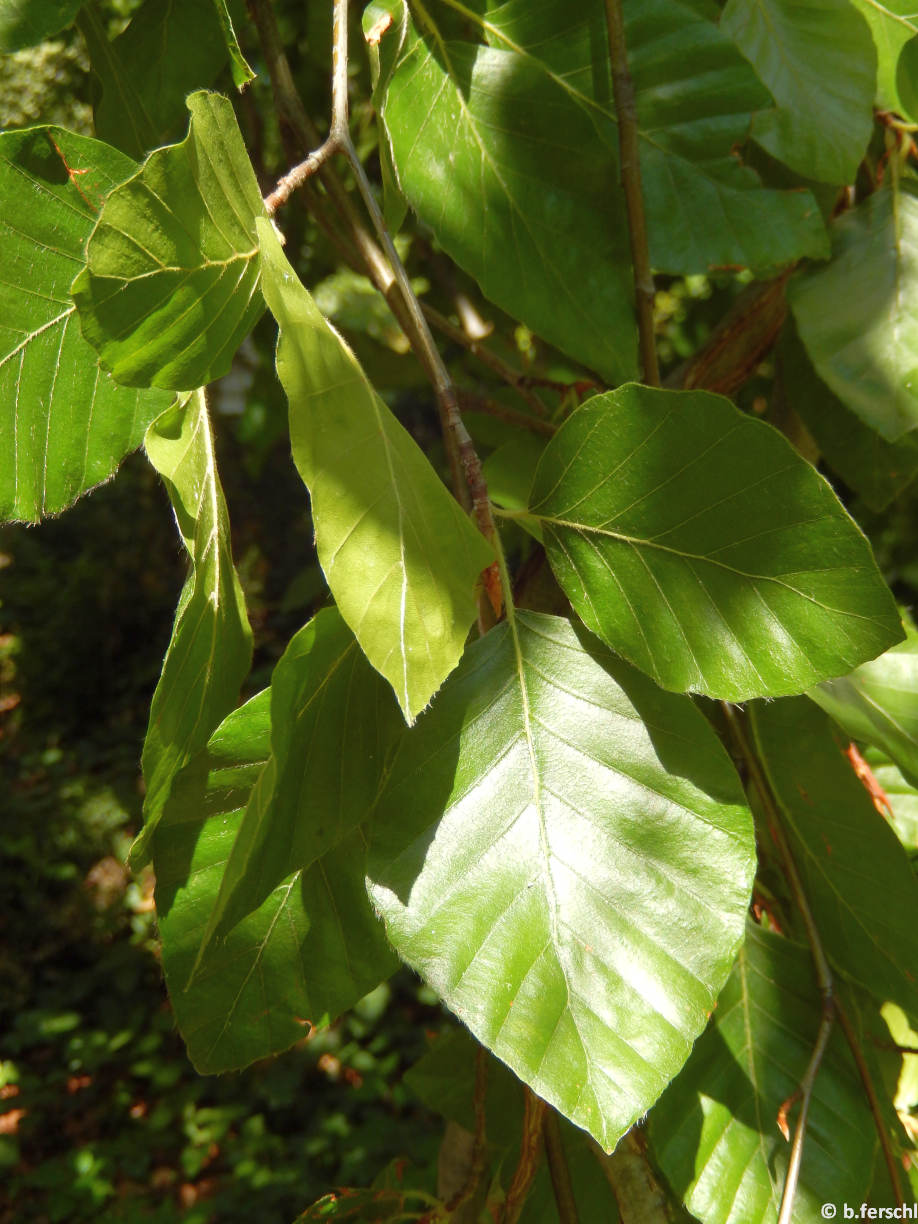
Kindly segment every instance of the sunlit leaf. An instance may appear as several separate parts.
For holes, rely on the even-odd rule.
[[[878,54],[877,102],[880,106],[898,111],[912,118],[916,118],[900,95],[899,85],[897,80],[899,64],[904,46],[918,34],[918,14],[911,0],[853,0],[854,5],[863,13],[871,29]]]
[[[260,272],[254,220],[265,211],[230,103],[219,95],[200,92],[187,99],[192,123],[183,143],[153,152],[136,175],[109,195],[87,246],[87,266],[72,286],[84,335],[98,351],[104,366],[122,383],[187,389],[201,386],[227,372],[236,349],[264,309],[258,285]]]
[[[736,966],[721,996],[710,1027],[697,1044],[688,1063],[650,1115],[652,1149],[665,1175],[692,1215],[706,1224],[773,1224],[777,1219],[791,1147],[779,1129],[779,1113],[787,1111],[786,1125],[794,1127],[798,1106],[794,1101],[815,1043],[821,1016],[821,1003],[808,950],[750,924]],[[836,1029],[820,1067],[812,1096],[793,1217],[795,1224],[817,1224],[823,1203],[861,1202],[870,1186],[877,1149],[876,1133],[864,1093],[841,1032]]]
[[[800,692],[819,678],[845,673],[901,637],[899,617],[865,540],[826,482],[775,429],[738,411],[727,399],[705,392],[671,392],[630,385],[592,399],[575,412],[548,444],[534,479],[529,514],[541,524],[551,565],[583,621],[611,647],[641,667],[665,688],[703,693],[728,700]]]
[[[283,1050],[352,1005],[395,969],[395,961],[366,899],[363,881],[364,838],[359,830],[306,871],[295,871],[204,960],[191,985],[187,984],[199,951],[200,939],[219,890],[224,867],[254,785],[270,752],[270,694],[267,690],[227,717],[207,746],[180,774],[153,841],[157,904],[164,970],[176,1019],[194,1065],[202,1074],[234,1069]]]
[[[772,788],[780,804],[804,887],[827,953],[837,968],[881,1000],[891,999],[913,1014],[918,1014],[918,883],[904,848],[874,804],[845,755],[848,740],[813,703],[802,697],[768,704],[757,703],[751,712],[755,741]]]
[[[869,26],[849,0],[727,0],[720,27],[739,45],[779,105],[754,116],[752,135],[767,151],[803,176],[836,184],[853,182],[871,135],[876,84],[876,54]],[[812,106],[813,97],[818,96],[819,106]]]
[[[230,63],[233,80],[237,88],[241,90],[250,82],[255,79],[256,74],[246,60],[240,48],[226,0],[212,0],[223,34],[224,41],[230,58]]]
[[[850,674],[820,685],[809,691],[809,696],[843,726],[850,736],[882,748],[913,784],[918,785],[918,632],[907,617],[904,621],[906,639],[876,659],[861,666]]]
[[[826,265],[815,265],[797,275],[788,285],[788,295],[802,340],[819,375],[853,412],[890,442],[918,426],[918,186],[904,180],[897,194],[889,189],[877,191],[853,209],[842,214],[832,225],[832,258]]]
[[[0,134],[0,459],[0,518],[34,521],[67,508],[78,496],[111,476],[127,453],[139,446],[148,423],[168,406],[171,397],[166,392],[121,388],[99,370],[96,352],[82,338],[70,291],[71,280],[83,265],[83,249],[106,194],[136,171],[136,164],[109,146],[55,126]]]
[[[734,769],[705,721],[688,699],[667,694],[566,621],[541,614],[519,613],[472,645],[426,716],[401,740],[372,824],[369,872],[372,899],[385,920],[390,941],[477,1037],[539,1094],[610,1150],[684,1062],[731,967],[740,940],[755,858],[751,822]]]
[[[493,560],[491,551],[442,484],[422,452],[371,387],[353,354],[322,316],[290,266],[268,222],[259,222],[265,297],[281,329],[276,364],[290,404],[290,426],[294,460],[310,492],[319,559],[339,609],[372,665],[391,683],[407,721],[412,721],[457,663],[476,612],[474,588],[478,575]]]
[[[147,456],[166,482],[180,532],[193,566],[181,595],[171,640],[153,699],[143,753],[143,769],[146,788],[144,829],[131,850],[134,863],[142,862],[149,853],[149,841],[178,770],[206,744],[212,732],[236,704],[242,682],[250,667],[252,640],[243,593],[233,565],[228,516],[216,466],[213,439],[203,391],[197,391],[155,420],[145,439]]]

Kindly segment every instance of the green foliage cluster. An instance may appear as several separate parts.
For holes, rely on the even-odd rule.
[[[546,0],[373,0],[360,19],[340,0],[320,27],[265,0],[141,4],[119,32],[94,2],[0,4],[0,51],[15,53],[76,23],[91,61],[94,135],[47,124],[0,134],[0,512],[10,521],[39,522],[106,480],[140,443],[170,501],[188,565],[143,744],[144,823],[129,856],[135,871],[153,864],[162,965],[176,1022],[198,1071],[233,1071],[320,1034],[408,964],[465,1027],[434,1044],[407,1080],[449,1122],[436,1176],[389,1167],[367,1188],[321,1197],[302,1219],[520,1221],[693,1216],[703,1221],[816,1221],[825,1202],[900,1205],[913,1194],[912,1095],[904,1061],[918,1017],[918,887],[913,868],[918,753],[916,631],[906,608],[914,532],[896,533],[918,466],[918,200],[914,17],[864,0]],[[284,440],[299,478],[289,516],[315,536],[284,596],[290,633],[254,656],[259,587],[241,564],[217,452],[219,434],[233,431],[254,477]],[[328,51],[333,39],[333,117],[325,130]],[[363,36],[371,80],[347,55]],[[872,526],[886,576],[852,510]],[[225,405],[248,399],[234,429]]]

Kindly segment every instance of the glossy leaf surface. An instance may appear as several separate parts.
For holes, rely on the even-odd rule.
[[[815,199],[809,193],[764,190],[757,175],[740,161],[736,152],[749,135],[752,113],[770,105],[770,96],[730,39],[711,18],[714,7],[671,0],[625,0],[625,32],[638,119],[642,181],[653,266],[663,272],[692,273],[723,265],[767,269],[807,254],[818,256],[827,253],[827,242]],[[596,132],[586,157],[592,162],[608,157],[609,181],[619,182],[616,123],[608,58],[608,38],[603,0],[588,0],[575,6],[558,0],[540,4],[513,0],[488,4],[486,18],[477,20],[491,46],[516,49],[542,67],[594,124]],[[579,235],[572,230],[567,240],[578,241]]]
[[[0,134],[0,461],[0,518],[33,521],[65,509],[80,495],[111,476],[126,454],[141,444],[147,424],[168,406],[171,397],[165,392],[121,388],[99,370],[96,352],[83,340],[70,293],[70,282],[83,265],[83,248],[107,193],[136,170],[135,163],[102,143],[52,126]]]
[[[777,1220],[790,1149],[778,1126],[779,1113],[798,1091],[819,1030],[821,1006],[808,950],[750,924],[745,943],[707,1031],[698,1042],[687,1065],[650,1115],[650,1134],[654,1154],[670,1184],[694,1216],[708,1224],[773,1224]],[[861,1202],[870,1186],[878,1144],[869,1109],[841,1032],[836,1028],[815,1080],[793,1217],[795,1224],[816,1224],[825,1202]],[[796,1121],[796,1105],[786,1120],[792,1128]]]
[[[381,401],[343,340],[325,320],[290,266],[268,222],[258,222],[264,262],[264,293],[280,328],[276,367],[290,404],[290,427],[294,461],[310,492],[319,559],[339,609],[371,664],[391,683],[406,719],[411,723],[457,663],[476,612],[474,589],[478,575],[493,560],[491,551],[444,486],[415,442]]]
[[[757,748],[781,808],[805,890],[828,955],[838,969],[881,1000],[891,999],[914,1015],[918,1009],[918,984],[914,973],[918,958],[918,883],[901,842],[877,810],[844,753],[848,740],[813,703],[803,698],[754,706],[751,719]]]
[[[879,190],[832,223],[832,259],[824,266],[814,266],[794,278],[787,290],[802,340],[819,375],[853,412],[890,442],[918,426],[918,189],[903,181],[896,200],[891,189]]]
[[[121,383],[187,389],[201,386],[227,372],[236,349],[264,309],[258,286],[260,273],[254,220],[265,213],[261,197],[230,103],[219,95],[200,92],[187,99],[192,121],[185,141],[152,153],[138,173],[109,196],[87,246],[87,267],[72,286],[84,334],[97,350],[104,365]]]
[[[746,55],[778,104],[777,108],[755,115],[751,134],[767,151],[805,177],[835,184],[853,182],[871,134],[876,83],[876,53],[868,24],[848,0],[727,0],[720,25]],[[820,102],[813,107],[814,95]]]
[[[826,483],[776,430],[740,412],[727,399],[704,392],[672,392],[631,385],[591,399],[568,419],[546,448],[533,483],[529,513],[541,523],[552,567],[582,620],[610,646],[646,671],[664,688],[704,693],[729,700],[801,692],[816,678],[846,673],[857,661],[873,657],[902,635],[898,615],[866,541]]]
[[[881,511],[918,477],[918,432],[910,431],[894,442],[889,442],[844,404],[818,376],[793,326],[792,320],[788,320],[777,349],[780,366],[781,392],[785,402],[797,413],[812,436],[827,464],[850,488],[858,493],[871,510]]]
[[[914,784],[918,786],[918,630],[905,618],[906,640],[848,675],[810,689],[809,696],[838,722],[853,738],[882,748]]]
[[[149,429],[144,443],[149,460],[162,476],[171,499],[179,531],[192,562],[192,571],[181,594],[172,636],[152,703],[142,762],[146,788],[144,828],[131,851],[136,864],[147,857],[149,841],[178,770],[206,744],[212,732],[237,703],[240,686],[250,667],[252,642],[243,593],[233,565],[228,515],[216,466],[213,438],[203,391],[195,392],[162,415]]]
[[[214,0],[145,0],[124,30],[110,42],[102,15],[93,5],[86,5],[80,15],[79,27],[85,38],[97,84],[94,123],[97,136],[139,160],[153,149],[180,139],[187,123],[186,96],[196,89],[209,86],[226,63],[227,55]]]
[[[293,871],[306,869],[368,818],[387,757],[404,726],[389,686],[370,666],[335,608],[323,609],[293,637],[271,675],[271,748],[268,761],[253,791],[231,853],[207,935],[224,935],[235,923],[258,907]]]
[[[0,54],[7,54],[40,43],[62,30],[72,22],[83,0],[0,0]]]
[[[755,856],[750,819],[734,770],[709,727],[688,700],[664,693],[569,622],[542,614],[521,613],[471,646],[429,713],[401,741],[374,817],[369,865],[372,899],[386,922],[388,938],[478,1038],[541,1096],[610,1150],[632,1122],[650,1106],[686,1057],[732,964],[742,933]]]
[[[226,861],[254,786],[270,752],[270,692],[266,690],[226,718],[205,749],[181,772],[154,839],[157,908],[163,945],[163,965],[176,1019],[196,1068],[202,1073],[225,1072],[287,1048],[307,1034],[310,1025],[322,1025],[352,1005],[394,969],[395,961],[366,899],[363,878],[364,844],[359,830],[306,871],[295,871],[205,959],[192,983],[188,985],[202,935],[218,893]]]

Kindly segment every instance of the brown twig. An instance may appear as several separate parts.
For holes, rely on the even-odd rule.
[[[525,1103],[520,1157],[504,1202],[501,1217],[501,1224],[515,1224],[518,1220],[538,1169],[542,1154],[543,1123],[548,1106],[527,1087],[525,1091]]]
[[[547,1109],[543,1119],[543,1137],[548,1167],[560,1224],[580,1224],[570,1174],[563,1147],[557,1113],[552,1109]]]
[[[633,84],[629,68],[622,5],[621,0],[605,0],[606,17],[611,61],[613,92],[618,124],[621,182],[625,197],[630,241],[643,380],[648,386],[660,386],[660,379],[654,332],[654,283],[651,270],[639,157],[639,137]]]
[[[550,436],[557,432],[558,426],[554,423],[543,418],[535,417],[508,407],[487,396],[463,388],[458,391],[460,405],[463,410],[479,411],[538,434]]]

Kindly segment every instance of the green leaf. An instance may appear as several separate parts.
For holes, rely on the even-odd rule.
[[[0,0],[0,53],[8,54],[44,41],[71,24],[83,0]]]
[[[186,123],[186,96],[196,89],[209,86],[226,63],[227,51],[215,6],[220,0],[146,0],[122,33],[109,42],[105,22],[94,5],[86,5],[80,15],[78,24],[87,44],[95,77],[102,91],[93,110],[96,135],[139,160],[155,147],[179,140]]]
[[[0,518],[34,521],[67,508],[76,498],[114,473],[124,456],[139,445],[149,422],[167,407],[171,397],[163,392],[120,388],[99,371],[95,351],[82,339],[69,289],[75,272],[83,266],[83,249],[105,195],[136,170],[135,163],[104,144],[56,127],[42,127],[0,134],[0,462]]]
[[[226,0],[212,0],[217,14],[230,60],[231,71],[234,83],[241,92],[257,75],[246,60],[240,48]]]
[[[878,190],[857,207],[841,215],[832,225],[833,258],[826,265],[809,268],[796,276],[788,285],[788,296],[802,340],[819,375],[837,395],[861,419],[891,443],[918,425],[918,187],[906,181],[895,194],[891,189]]]
[[[734,40],[779,104],[776,110],[767,110],[754,116],[752,136],[772,155],[806,178],[837,184],[853,182],[872,133],[877,59],[869,25],[849,0],[727,0],[720,27]]]
[[[297,1218],[294,1224],[318,1224],[326,1220],[337,1220],[355,1224],[410,1224],[421,1220],[425,1224],[446,1224],[452,1217],[446,1206],[421,1190],[382,1188],[347,1189],[325,1195]]]
[[[735,151],[748,137],[752,113],[770,104],[767,92],[726,34],[696,5],[675,0],[633,0],[625,5],[626,38],[638,119],[642,179],[653,266],[662,272],[693,273],[727,265],[765,270],[805,255],[826,255],[827,240],[816,200],[809,192],[764,190],[756,173],[740,163]],[[536,62],[592,121],[597,132],[586,155],[591,166],[605,159],[608,166],[602,201],[608,201],[611,180],[619,181],[618,154],[603,0],[572,5],[563,0],[534,4],[525,0],[489,1],[487,18],[476,18],[490,44],[524,53],[528,63]],[[610,204],[596,200],[597,209],[608,214]],[[579,234],[572,229],[567,241],[578,242]]]
[[[349,348],[324,319],[286,259],[269,223],[259,221],[265,298],[280,327],[277,367],[290,404],[290,429],[294,461],[310,492],[318,555],[338,608],[373,666],[391,683],[409,724],[457,664],[476,610],[474,587],[477,576],[493,560],[491,551],[439,480],[420,449],[373,390]]]
[[[311,1025],[323,1025],[354,1004],[395,969],[395,961],[368,903],[363,883],[365,844],[359,829],[306,871],[295,871],[204,960],[197,978],[186,987],[246,804],[270,751],[270,692],[266,690],[227,717],[204,750],[180,773],[153,840],[157,908],[162,945],[162,961],[174,1013],[195,1067],[203,1074],[234,1069],[283,1050],[306,1035]]]
[[[305,870],[364,822],[376,796],[386,759],[403,725],[389,685],[371,668],[336,608],[323,609],[293,637],[271,676],[271,753],[249,802],[227,866],[202,947],[206,948],[211,936],[223,936],[237,922],[258,907],[295,869]]]
[[[918,785],[918,632],[909,620],[904,618],[906,639],[874,660],[861,666],[849,675],[822,684],[810,690],[808,695],[838,722],[854,738],[882,748],[899,767],[912,785]]]
[[[664,688],[703,693],[728,700],[800,692],[817,679],[844,673],[902,637],[898,614],[865,540],[828,485],[777,430],[738,411],[727,399],[705,392],[672,392],[631,385],[591,399],[572,415],[547,446],[533,483],[529,514],[541,523],[551,565],[582,620],[612,648],[645,670]]]
[[[757,748],[783,815],[804,887],[827,953],[839,971],[866,988],[878,1000],[893,999],[912,1014],[918,1013],[918,991],[914,971],[918,958],[918,884],[903,846],[875,807],[844,753],[848,741],[813,703],[802,697],[753,707],[752,722]]]
[[[180,533],[192,562],[192,571],[181,594],[171,640],[152,702],[142,761],[146,792],[144,807],[145,825],[131,852],[135,865],[146,860],[150,840],[179,769],[206,744],[212,732],[235,705],[251,661],[252,639],[242,590],[233,565],[228,516],[216,466],[212,435],[203,390],[198,390],[159,417],[150,428],[144,441],[148,457],[167,485]]]
[[[611,162],[602,155],[593,121],[538,64],[510,51],[445,41],[429,13],[416,4],[429,45],[419,35],[405,6],[394,0],[395,25],[386,38],[403,37],[399,57],[382,96],[381,112],[401,191],[450,255],[476,278],[486,296],[554,344],[614,382],[635,375],[636,338],[623,199],[613,179]]]
[[[236,349],[264,310],[259,290],[260,273],[254,220],[265,211],[230,103],[219,95],[198,92],[187,99],[192,123],[183,143],[153,152],[136,175],[109,195],[87,246],[87,266],[71,287],[85,335],[119,383],[186,389],[202,386],[227,372]]]
[[[918,432],[907,433],[895,442],[888,442],[843,404],[817,375],[792,322],[788,319],[777,349],[781,375],[781,393],[786,403],[798,414],[813,437],[824,460],[864,502],[871,510],[880,511],[890,504],[918,475]]]
[[[778,1130],[778,1115],[798,1090],[812,1052],[821,1019],[821,1003],[808,950],[750,924],[736,966],[718,1002],[711,1025],[698,1043],[687,1065],[650,1114],[652,1149],[665,1176],[693,1215],[708,1224],[772,1224],[777,1218],[791,1148]],[[861,1203],[870,1187],[877,1150],[876,1134],[869,1108],[840,1030],[836,1026],[814,1084],[793,1218],[796,1224],[817,1224],[823,1203]],[[789,1109],[788,1123],[793,1127],[799,1105]]]
[[[918,33],[918,15],[911,0],[852,0],[866,19],[871,29],[878,54],[877,102],[882,108],[896,110],[910,118],[916,118],[900,97],[897,78],[899,62],[904,45]]]
[[[536,1092],[608,1149],[653,1102],[684,1061],[731,967],[741,938],[755,858],[751,821],[733,768],[709,726],[688,699],[666,694],[564,619],[519,612],[472,645],[426,716],[401,740],[375,813],[368,869],[371,894],[398,954],[416,969],[476,1036]]]

